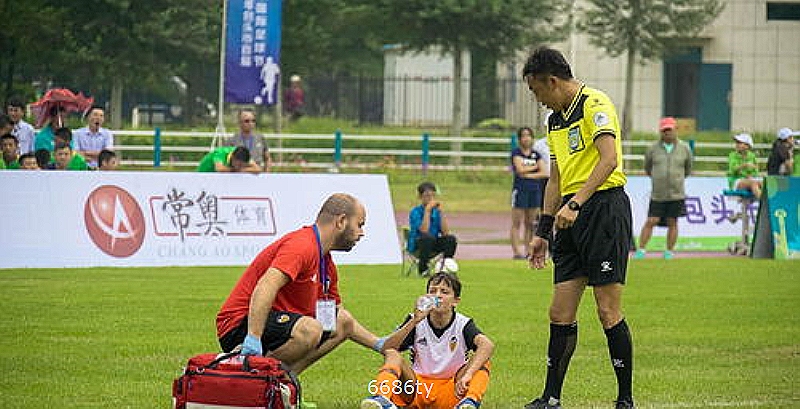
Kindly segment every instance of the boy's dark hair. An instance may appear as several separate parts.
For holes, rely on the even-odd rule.
[[[460,281],[458,277],[455,273],[447,272],[442,272],[434,273],[429,279],[426,286],[426,291],[432,285],[443,283],[452,289],[456,297],[460,297],[461,291],[461,285]]]
[[[532,138],[534,134],[534,133],[531,127],[520,127],[517,131],[516,135],[518,140],[519,139],[521,138],[524,131],[527,130],[530,134]]]
[[[22,98],[18,96],[14,95],[16,96],[12,96],[7,100],[6,104],[6,108],[9,107],[15,107],[23,109],[25,109],[25,103],[24,103]]]
[[[421,182],[423,183],[419,184],[417,188],[418,194],[422,195],[423,193],[427,191],[432,191],[436,193],[437,189],[434,183],[430,182]]]
[[[55,130],[54,135],[67,142],[71,142],[72,140],[72,133],[71,129],[66,127],[62,127]]]
[[[0,136],[0,141],[8,139],[9,139],[13,140],[17,146],[19,142],[17,137],[11,134],[7,134]]]
[[[251,158],[250,152],[247,148],[242,146],[237,146],[232,153],[232,159],[236,159],[246,164],[250,162]]]
[[[528,59],[522,71],[523,78],[530,76],[545,75],[551,75],[566,80],[572,79],[573,75],[570,67],[563,54],[559,51],[545,46],[541,46],[535,50]]]
[[[71,150],[72,150],[70,143],[66,142],[59,142],[55,144],[54,152],[61,149],[68,148]]]
[[[40,168],[45,169],[51,160],[51,153],[46,149],[39,149],[35,151],[34,156],[36,157],[37,163]]]
[[[37,165],[38,164],[38,160],[35,155],[29,152],[24,154],[23,154],[18,158],[18,162],[21,166],[27,158],[32,158],[37,161]]]
[[[104,150],[101,150],[98,156],[98,164],[102,166],[104,163],[117,156],[115,152],[112,151],[107,149],[102,149]]]

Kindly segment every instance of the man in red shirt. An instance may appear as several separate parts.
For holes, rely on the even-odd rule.
[[[264,249],[247,268],[217,315],[217,336],[224,352],[230,351],[242,344],[242,355],[269,355],[286,363],[295,373],[299,373],[348,339],[369,348],[374,348],[379,339],[364,327],[342,307],[338,289],[338,273],[329,251],[349,251],[364,234],[366,210],[356,198],[347,194],[337,193],[329,197],[322,206],[314,224],[287,234]]]

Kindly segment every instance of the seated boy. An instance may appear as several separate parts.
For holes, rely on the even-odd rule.
[[[119,164],[117,156],[115,152],[107,149],[104,149],[99,152],[98,157],[98,170],[108,171],[117,169]]]
[[[27,153],[20,156],[19,159],[20,169],[27,170],[36,170],[40,169],[38,165],[37,159],[33,153]]]
[[[74,152],[69,144],[69,143],[60,142],[55,145],[54,156],[54,161],[53,166],[49,169],[60,170],[90,170],[86,161],[81,155]]]
[[[488,385],[490,360],[494,347],[492,341],[480,331],[472,319],[456,312],[455,308],[460,301],[461,284],[455,273],[439,272],[430,277],[427,284],[427,294],[438,298],[438,306],[427,308],[418,305],[398,329],[386,338],[383,345],[379,346],[385,357],[385,361],[375,381],[370,383],[370,393],[375,392],[374,396],[364,399],[360,404],[361,409],[425,408],[436,409],[473,409],[479,407]],[[399,354],[407,349],[412,351],[411,365]]]
[[[447,219],[442,209],[442,203],[436,198],[437,192],[436,186],[430,182],[423,182],[417,188],[421,204],[413,208],[409,214],[409,236],[407,244],[407,251],[416,254],[419,260],[418,271],[421,276],[429,275],[429,260],[439,253],[443,253],[444,257],[443,265],[448,271],[457,271],[457,265],[453,259],[457,245],[456,237],[450,234]]]

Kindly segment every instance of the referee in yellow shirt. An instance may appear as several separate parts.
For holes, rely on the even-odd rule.
[[[547,376],[543,394],[526,405],[525,409],[546,409],[561,408],[561,389],[577,339],[577,310],[586,285],[593,286],[598,313],[606,335],[611,361],[619,385],[615,409],[634,408],[632,393],[632,376],[633,360],[631,334],[622,313],[621,302],[631,240],[631,205],[624,188],[626,177],[622,169],[621,136],[618,118],[613,103],[603,92],[588,87],[573,77],[570,66],[559,51],[541,46],[530,56],[523,69],[523,76],[538,101],[554,111],[549,118],[547,140],[551,154],[550,178],[546,188],[543,211],[536,234],[530,244],[530,264],[539,270],[545,266],[547,253],[551,242],[554,265],[554,292],[549,312],[550,334],[547,356]]]

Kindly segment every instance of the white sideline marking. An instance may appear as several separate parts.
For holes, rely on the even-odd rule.
[[[796,404],[800,403],[796,400],[779,400],[775,401],[771,400],[751,400],[747,401],[738,401],[734,402],[730,401],[717,401],[697,403],[653,403],[636,406],[643,408],[688,408],[711,407],[749,407],[770,406],[788,404]]]

